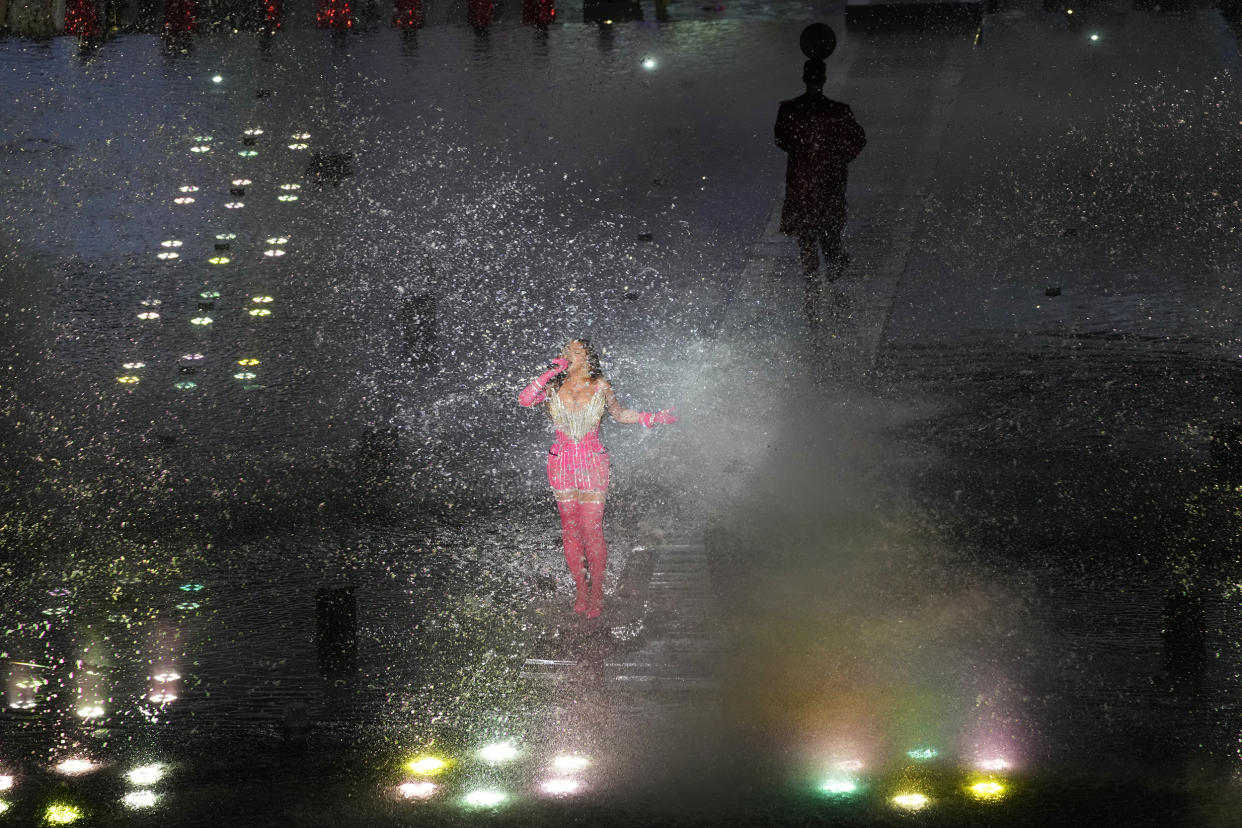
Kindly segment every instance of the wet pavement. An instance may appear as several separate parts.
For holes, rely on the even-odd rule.
[[[794,248],[775,231],[782,160],[769,141],[776,100],[797,93],[799,20],[731,20],[598,29],[565,24],[541,39],[510,22],[481,40],[464,27],[431,26],[412,45],[389,30],[363,33],[334,48],[320,32],[294,30],[261,53],[251,37],[199,37],[188,55],[162,56],[155,38],[122,37],[83,60],[70,43],[0,42],[6,97],[21,104],[3,131],[9,381],[4,388],[7,697],[2,748],[13,818],[35,821],[60,804],[99,824],[201,824],[207,809],[241,824],[697,823],[1227,824],[1237,806],[1237,579],[1232,478],[1210,462],[1210,435],[1231,423],[1236,359],[1237,184],[1216,171],[1236,144],[1238,43],[1215,9],[1176,15],[1097,9],[1084,25],[1031,4],[1003,5],[975,32],[838,32],[827,92],[851,103],[870,140],[851,173],[850,269],[826,298],[829,322],[807,330]],[[599,624],[574,619],[541,469],[546,434],[513,397],[560,339],[584,329],[607,348],[603,361],[626,401],[653,410],[674,401],[684,419],[673,430],[606,430],[615,475],[609,510],[610,604]],[[353,587],[357,673],[349,669],[348,614],[324,611],[320,590]],[[353,152],[337,184],[307,157]],[[164,780],[127,783],[125,771],[162,761]],[[101,767],[69,777],[57,762],[86,757]]]

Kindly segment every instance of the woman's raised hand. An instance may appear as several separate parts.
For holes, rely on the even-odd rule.
[[[557,373],[563,372],[568,369],[569,363],[567,359],[561,356],[558,356],[550,362],[552,368],[555,368]]]

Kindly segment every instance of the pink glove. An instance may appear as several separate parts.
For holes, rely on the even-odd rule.
[[[519,404],[526,407],[530,407],[543,402],[547,397],[545,387],[550,380],[558,374],[568,369],[568,361],[562,357],[558,357],[551,362],[553,367],[546,371],[530,383],[519,395]]]
[[[657,424],[662,425],[670,425],[678,422],[678,417],[673,413],[672,409],[665,409],[654,413],[648,412],[640,412],[639,421],[645,428],[650,428]]]

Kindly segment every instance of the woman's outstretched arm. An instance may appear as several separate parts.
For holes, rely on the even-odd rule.
[[[619,423],[640,423],[645,427],[649,428],[657,424],[673,424],[677,422],[677,417],[668,409],[653,413],[628,409],[621,405],[610,384],[605,384],[605,400],[609,414]]]

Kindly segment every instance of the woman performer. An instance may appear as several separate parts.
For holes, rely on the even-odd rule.
[[[602,371],[598,356],[586,338],[569,341],[550,369],[531,382],[519,395],[519,403],[527,408],[544,403],[556,429],[554,442],[549,450],[547,472],[561,518],[565,559],[578,589],[573,611],[594,619],[601,613],[607,552],[603,532],[603,513],[609,475],[609,461],[606,449],[599,443],[598,432],[605,408],[617,423],[639,423],[649,428],[657,424],[674,424],[678,418],[668,409],[653,413],[623,408]]]

